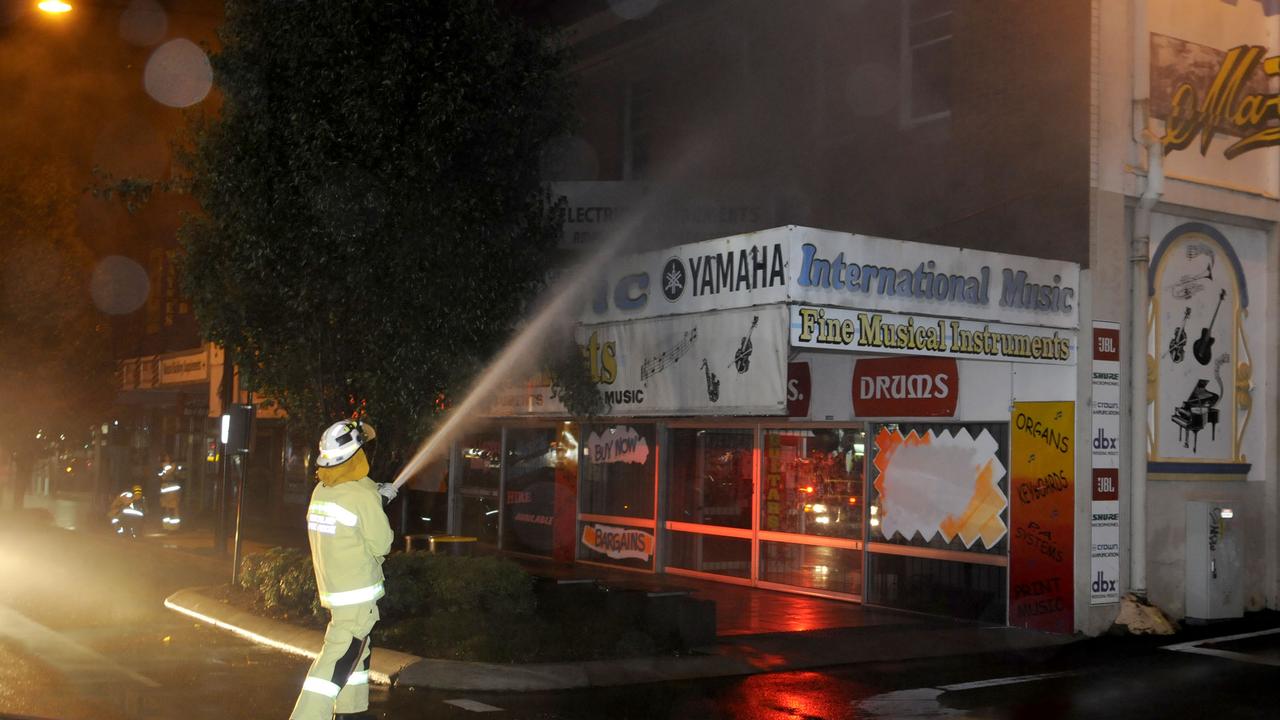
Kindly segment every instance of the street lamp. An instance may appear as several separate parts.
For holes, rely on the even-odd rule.
[[[36,6],[42,11],[51,14],[62,14],[72,11],[72,6],[66,2],[59,0],[43,0]]]

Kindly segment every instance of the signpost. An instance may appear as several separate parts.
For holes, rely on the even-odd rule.
[[[238,584],[242,544],[241,539],[242,513],[249,452],[252,436],[251,431],[255,409],[252,404],[236,404],[229,407],[229,413],[223,416],[223,479],[225,485],[227,465],[234,456],[238,467],[235,527],[233,550],[232,585]]]

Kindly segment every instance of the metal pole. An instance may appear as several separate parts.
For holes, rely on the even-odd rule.
[[[224,443],[221,448],[221,467],[220,478],[216,485],[215,506],[215,550],[220,557],[225,555],[226,550],[227,478],[227,465],[230,461],[228,449]],[[234,367],[229,351],[224,346],[221,386],[221,411],[220,416],[229,414],[233,400],[234,384]]]
[[[236,507],[235,529],[233,545],[232,586],[238,585],[239,572],[242,554],[241,534],[242,520],[242,512],[245,488],[245,479],[247,472],[248,454],[239,453],[239,470],[237,484],[238,489]]]

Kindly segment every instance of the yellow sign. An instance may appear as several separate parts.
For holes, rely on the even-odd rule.
[[[1011,432],[1011,497],[1010,596],[1009,617],[1011,625],[1062,633],[1073,632],[1074,452],[1074,402],[1015,402],[1013,411]]]
[[[1264,124],[1280,117],[1280,93],[1241,93],[1250,76],[1259,65],[1267,77],[1280,76],[1280,56],[1263,58],[1267,49],[1263,46],[1240,45],[1229,50],[1203,98],[1198,98],[1196,88],[1189,82],[1180,83],[1174,91],[1166,132],[1162,139],[1165,153],[1186,148],[1199,135],[1201,155],[1205,155],[1214,136],[1220,129],[1227,128],[1242,135],[1241,139],[1226,148],[1223,155],[1229,160],[1249,151],[1280,144],[1280,126]]]
[[[891,351],[902,354],[1060,364],[1072,364],[1075,360],[1076,333],[1071,330],[912,315],[904,315],[839,308],[791,306],[791,346],[858,351]]]

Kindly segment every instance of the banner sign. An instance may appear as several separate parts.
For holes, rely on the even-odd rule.
[[[596,287],[579,318],[583,324],[697,312],[784,302],[787,297],[787,262],[790,234],[783,229],[749,234],[683,245],[657,251],[622,257],[608,263],[606,275]]]
[[[1074,330],[999,324],[960,319],[902,315],[837,308],[795,305],[790,307],[790,340],[793,347],[870,352],[1067,365],[1074,365],[1076,357],[1076,334]]]
[[[1079,326],[1076,299],[1080,268],[1074,263],[796,227],[790,250],[791,286],[789,298],[798,302],[894,312],[952,316],[1001,322],[1071,328]]]
[[[1060,328],[1078,328],[1076,298],[1080,266],[1072,263],[789,226],[617,258],[609,263],[579,318],[582,323],[592,323],[791,302],[906,313],[916,313]]]
[[[1011,524],[1009,625],[1060,633],[1071,633],[1073,629],[1074,605],[1073,548],[1074,522],[1074,402],[1014,402],[1011,437]]]
[[[578,342],[585,348],[592,374],[606,402],[606,416],[635,416],[695,414],[761,414],[782,415],[786,410],[787,345],[785,339],[785,306],[775,306],[679,316],[577,328]]]
[[[860,417],[950,417],[955,415],[959,389],[959,378],[956,360],[949,358],[864,358],[856,361],[852,386],[852,400],[855,414]]]
[[[633,559],[647,562],[652,559],[655,545],[653,534],[642,529],[621,527],[592,523],[583,525],[581,541],[586,548],[616,560]]]
[[[1092,429],[1092,450],[1090,605],[1098,605],[1118,602],[1120,537],[1118,492],[1120,447],[1120,330],[1118,322],[1095,321],[1093,326],[1092,399],[1091,411]]]

